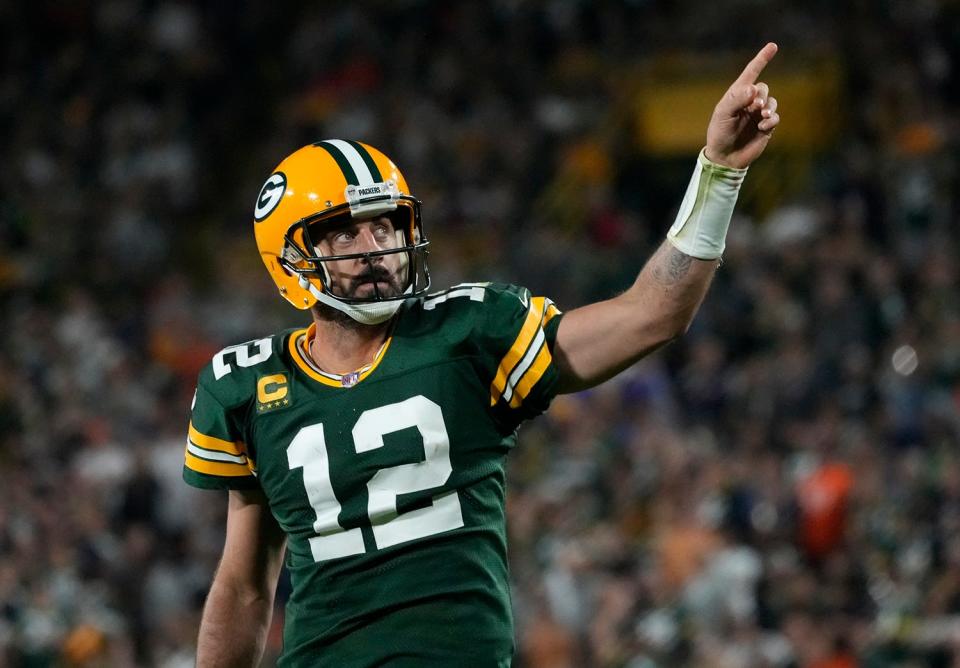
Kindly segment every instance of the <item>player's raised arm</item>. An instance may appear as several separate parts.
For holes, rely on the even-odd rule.
[[[748,166],[761,155],[779,121],[776,101],[766,84],[757,80],[777,51],[777,45],[768,42],[748,64],[714,108],[707,132],[707,143],[699,158],[683,202],[665,241],[644,266],[634,284],[620,296],[568,312],[560,323],[554,353],[561,372],[561,392],[577,391],[603,382],[659,347],[685,333],[707,291],[724,248],[725,238],[739,190]]]

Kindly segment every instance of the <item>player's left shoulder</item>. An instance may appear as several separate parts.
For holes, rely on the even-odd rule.
[[[446,289],[429,293],[417,300],[417,307],[424,312],[431,312],[470,308],[483,303],[487,300],[487,292],[492,284],[488,282],[471,282],[457,284]]]
[[[409,331],[422,334],[443,331],[458,339],[479,335],[485,337],[492,331],[512,331],[516,324],[529,320],[544,324],[559,314],[559,310],[550,299],[535,295],[525,287],[511,284],[491,282],[457,284],[445,290],[429,294],[413,302],[404,312],[402,321]]]
[[[400,313],[399,328],[423,333],[451,327],[458,328],[468,324],[483,307],[488,299],[487,289],[490,283],[460,283],[443,290],[432,292],[414,299],[407,300]]]
[[[523,310],[529,308],[532,297],[531,291],[521,286],[494,282],[468,282],[454,285],[447,289],[427,294],[416,301],[415,307],[421,312],[442,315],[453,312],[459,314],[483,314],[491,309],[498,309],[508,305]]]
[[[490,283],[487,289],[487,303],[486,316],[496,327],[498,323],[522,320],[536,321],[544,325],[561,313],[559,309],[551,299],[541,295],[537,295],[527,288],[519,285],[502,283]]]

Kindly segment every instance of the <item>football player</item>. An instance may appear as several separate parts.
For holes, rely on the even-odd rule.
[[[325,140],[300,149],[281,162],[260,191],[254,211],[254,231],[261,256],[282,297],[313,315],[311,325],[224,349],[201,373],[193,404],[183,476],[193,486],[229,490],[225,547],[203,612],[197,659],[199,667],[256,665],[262,654],[284,550],[293,590],[286,608],[282,666],[336,667],[387,666],[508,666],[514,651],[504,514],[504,459],[514,445],[517,425],[547,409],[552,397],[599,384],[687,330],[718,265],[735,201],[747,167],[762,153],[779,121],[776,100],[758,77],[778,48],[770,43],[758,53],[716,106],[688,190],[666,239],[623,295],[562,314],[550,300],[509,284],[470,283],[428,294],[427,243],[418,202],[396,164],[375,148],[355,141]]]

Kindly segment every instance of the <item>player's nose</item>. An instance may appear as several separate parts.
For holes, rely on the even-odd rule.
[[[370,227],[364,226],[359,229],[356,240],[357,244],[361,251],[374,250],[379,250],[380,246],[375,237],[373,231]]]
[[[373,232],[372,228],[364,227],[358,231],[356,238],[356,252],[362,253],[383,250],[383,245],[378,241]],[[360,260],[365,264],[372,262],[377,263],[383,262],[383,256],[374,256],[372,257],[364,257]]]

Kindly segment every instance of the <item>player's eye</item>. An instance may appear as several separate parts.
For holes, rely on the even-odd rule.
[[[346,245],[352,242],[356,235],[351,231],[342,231],[335,234],[333,238],[333,243],[337,245]]]

